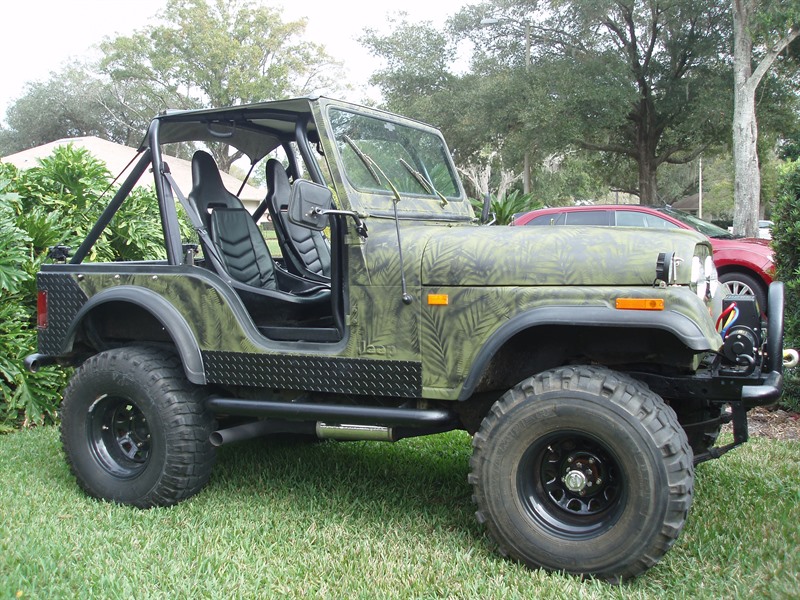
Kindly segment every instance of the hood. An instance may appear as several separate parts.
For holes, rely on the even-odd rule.
[[[519,228],[501,227],[468,227],[440,230],[428,240],[422,257],[421,284],[428,286],[513,286],[652,285],[655,278],[657,257],[662,252],[673,252],[683,260],[678,269],[678,283],[689,283],[691,260],[698,245],[706,247],[700,254],[707,255],[712,252],[707,238],[696,232],[687,230],[663,230],[613,227],[549,227]]]

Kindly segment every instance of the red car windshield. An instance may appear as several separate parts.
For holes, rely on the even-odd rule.
[[[716,225],[709,223],[690,214],[668,207],[664,207],[657,210],[673,218],[678,220],[705,235],[709,237],[721,239],[735,239],[736,237],[724,229]]]

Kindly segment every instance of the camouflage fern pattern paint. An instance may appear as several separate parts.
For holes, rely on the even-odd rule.
[[[782,389],[783,287],[772,283],[768,324],[761,321],[757,305],[746,298],[715,296],[716,275],[709,240],[692,231],[599,227],[497,227],[478,224],[441,134],[434,127],[375,109],[314,97],[207,110],[169,112],[155,118],[140,148],[139,162],[69,263],[45,264],[39,274],[39,352],[25,359],[31,371],[50,364],[77,367],[62,404],[62,439],[70,467],[82,488],[95,497],[141,507],[174,504],[200,491],[209,477],[215,446],[270,433],[390,441],[462,428],[474,435],[469,479],[479,518],[506,554],[531,566],[618,580],[641,574],[669,549],[683,526],[692,496],[693,464],[718,457],[747,440],[747,409],[776,401]],[[213,158],[203,151],[194,158],[192,192],[184,195],[167,171],[162,146],[186,141],[246,156],[257,169],[278,150],[284,154],[283,169],[267,168],[271,187],[261,208],[269,210],[285,260],[274,260],[255,224],[222,182]],[[152,171],[164,234],[166,260],[92,264],[84,261],[137,179]],[[309,248],[329,253],[330,277],[304,270],[300,259]],[[177,203],[193,225],[202,252],[181,240]],[[729,408],[734,442],[712,448]],[[329,246],[317,232],[330,230]]]

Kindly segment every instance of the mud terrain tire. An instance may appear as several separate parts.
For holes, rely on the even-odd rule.
[[[214,418],[205,410],[203,390],[187,381],[179,360],[173,353],[158,348],[141,346],[115,349],[95,355],[78,368],[65,391],[61,412],[61,440],[70,468],[78,483],[90,496],[142,508],[172,505],[199,492],[209,479],[215,455],[209,436],[213,430]]]
[[[563,367],[542,373],[518,384],[497,401],[474,436],[469,480],[473,487],[478,520],[485,525],[502,553],[530,566],[598,577],[615,582],[636,576],[655,564],[676,540],[684,524],[692,499],[694,470],[691,449],[673,411],[645,385],[624,375],[600,367]]]

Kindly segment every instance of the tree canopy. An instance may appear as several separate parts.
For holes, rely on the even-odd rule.
[[[521,27],[527,28],[532,63],[527,77],[546,93],[539,97],[549,110],[534,106],[528,115],[548,132],[558,131],[559,145],[569,144],[599,153],[612,187],[638,195],[642,204],[655,204],[659,200],[656,174],[662,164],[686,163],[723,136],[730,118],[730,108],[719,99],[729,95],[730,77],[725,58],[729,29],[725,0],[708,0],[701,2],[658,0],[554,0],[539,3],[498,1],[464,10],[458,21],[459,30],[471,34],[479,53],[475,65],[501,65],[513,69],[524,54],[519,48]],[[495,23],[489,32],[477,17],[490,12]]]
[[[329,57],[322,46],[304,39],[306,20],[284,21],[279,10],[250,0],[169,0],[157,23],[132,34],[105,40],[100,46],[102,57],[96,65],[69,67],[62,73],[54,73],[49,81],[30,85],[26,94],[9,109],[7,118],[9,127],[0,134],[0,141],[7,153],[63,137],[91,134],[124,143],[138,143],[152,117],[167,108],[192,108],[233,105],[273,99],[310,92],[317,88],[336,90],[339,65]],[[221,169],[228,171],[236,157],[212,149]]]

